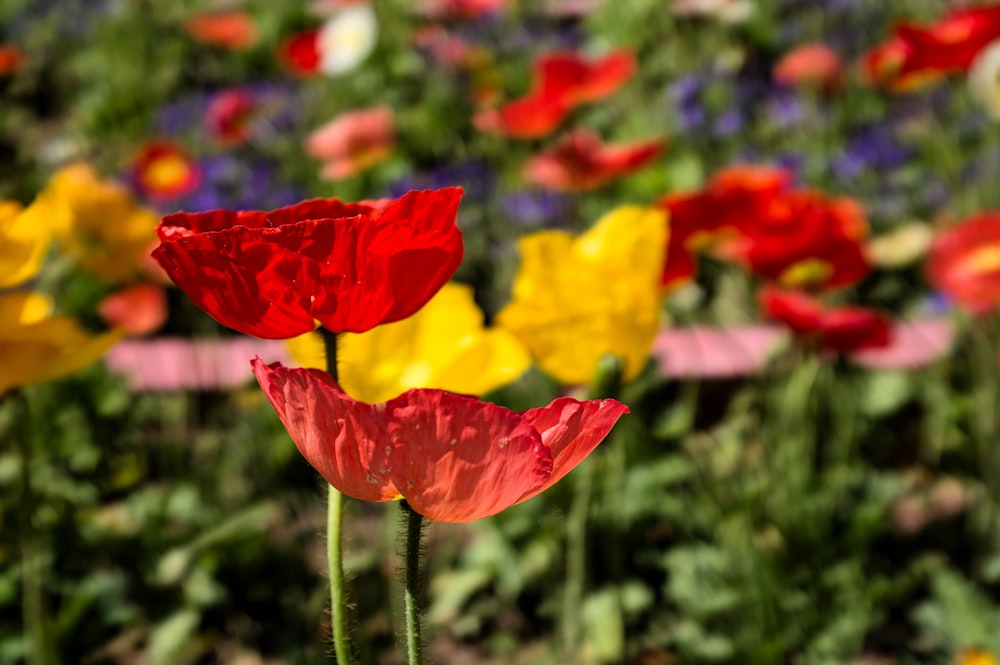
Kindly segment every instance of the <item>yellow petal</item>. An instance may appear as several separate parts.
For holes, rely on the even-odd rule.
[[[593,228],[575,240],[566,233],[548,231],[525,237],[519,245],[523,260],[514,283],[512,302],[498,314],[498,324],[511,331],[525,343],[541,368],[556,379],[569,384],[582,384],[588,381],[601,357],[610,354],[623,359],[626,381],[636,377],[645,365],[659,324],[660,312],[659,280],[667,237],[666,215],[663,211],[635,206],[623,206],[602,217]]]
[[[50,196],[39,196],[26,210],[14,202],[0,202],[0,288],[8,288],[29,280],[37,274],[45,258],[53,232],[53,227],[60,222],[59,215],[65,215],[69,212]]]
[[[372,403],[383,402],[412,388],[436,388],[456,392],[481,395],[516,379],[530,366],[530,357],[518,340],[505,331],[484,329],[482,313],[474,302],[472,288],[451,283],[446,285],[422,309],[406,320],[380,326],[364,334],[342,334],[338,341],[338,373],[343,389],[357,399]],[[324,368],[326,363],[319,334],[313,333],[288,342],[294,359],[304,366]]]
[[[76,372],[98,359],[109,348],[124,335],[123,331],[115,330],[94,336],[83,329],[74,318],[63,316],[49,316],[38,318],[38,309],[45,301],[30,294],[8,294],[0,298],[0,319],[19,309],[24,314],[20,323],[0,329],[0,395],[14,388],[56,379]]]

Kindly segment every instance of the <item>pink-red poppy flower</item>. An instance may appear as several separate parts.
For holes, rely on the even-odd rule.
[[[258,34],[255,22],[252,16],[242,11],[210,11],[197,14],[187,19],[184,24],[184,30],[193,38],[203,43],[231,50],[243,50],[251,47],[258,41]]]
[[[312,132],[306,139],[305,150],[311,156],[324,162],[320,176],[324,180],[337,180],[346,178],[368,169],[382,161],[390,155],[395,145],[395,125],[393,110],[385,105],[344,113]]]
[[[153,201],[165,201],[183,196],[197,188],[201,179],[200,169],[188,153],[181,147],[173,142],[162,140],[152,140],[141,146],[133,158],[130,168],[131,180],[139,191]]]
[[[628,144],[604,144],[596,133],[581,129],[569,133],[552,149],[543,152],[529,160],[525,165],[523,173],[525,180],[542,188],[559,191],[577,191],[597,188],[616,178],[629,174],[650,164],[664,149],[666,142],[660,139]]]
[[[666,288],[685,282],[697,275],[696,252],[725,238],[736,235],[786,190],[791,180],[791,173],[783,169],[750,165],[734,165],[718,172],[701,191],[669,195],[657,204],[668,212],[670,221],[670,233],[661,284]]]
[[[167,215],[157,229],[162,243],[152,253],[170,277],[197,305],[222,324],[252,336],[271,339],[291,338],[314,330],[317,321],[332,332],[364,332],[380,324],[401,320],[413,314],[443,286],[459,266],[463,255],[462,235],[456,224],[461,188],[409,192],[399,199],[348,203],[333,199],[315,199],[269,212],[225,210]]]
[[[824,351],[839,353],[848,353],[862,350],[888,347],[891,341],[891,324],[887,318],[876,311],[859,307],[847,307],[825,308],[820,302],[801,292],[783,290],[766,286],[759,294],[760,303],[765,314],[786,326],[802,342]]]
[[[232,88],[220,92],[214,95],[209,102],[205,112],[204,122],[207,133],[220,144],[226,146],[238,145],[246,141],[250,134],[252,122],[258,105],[252,93],[247,90],[239,88]]]
[[[253,368],[257,379],[301,453],[326,481],[345,494],[362,500],[381,501],[404,498],[413,510],[427,518],[444,522],[468,522],[491,516],[546,490],[572,470],[601,442],[628,408],[612,399],[584,401],[561,397],[547,406],[519,413],[470,397],[433,389],[413,389],[383,404],[367,404],[348,397],[327,373],[311,369],[292,369],[254,359]]]
[[[159,330],[165,323],[168,315],[167,300],[163,287],[152,284],[136,284],[117,291],[102,299],[97,308],[98,313],[105,322],[117,328],[123,329],[129,336],[144,336]]]
[[[843,65],[839,55],[830,47],[821,43],[810,43],[799,46],[785,54],[775,65],[772,72],[773,79],[779,84],[791,87],[808,87],[830,92],[839,85],[842,73]]]
[[[959,305],[975,313],[985,313],[1000,304],[1000,213],[988,212],[971,218],[937,236],[932,243],[926,266],[927,279],[933,286]]]

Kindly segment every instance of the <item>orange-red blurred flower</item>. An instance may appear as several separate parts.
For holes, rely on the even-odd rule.
[[[802,45],[785,54],[775,65],[772,74],[777,83],[791,87],[798,86],[812,87],[825,91],[831,91],[839,84],[842,72],[842,63],[838,54],[830,47],[821,43],[811,43]]]
[[[337,180],[349,177],[365,170],[384,160],[393,150],[395,143],[395,125],[392,108],[385,106],[375,107],[344,113],[312,132],[306,140],[305,149],[309,155],[324,162],[320,177],[326,180]]]
[[[184,196],[198,187],[201,176],[199,167],[185,150],[175,143],[164,140],[152,140],[141,146],[133,158],[130,170],[131,178],[137,189],[151,200],[164,201]]]
[[[864,244],[868,229],[863,209],[857,201],[844,197],[831,198],[820,192],[809,190],[799,190],[786,193],[774,198],[741,228],[740,237],[726,248],[728,256],[764,278],[795,288],[833,289],[852,285],[862,279],[871,271]]]
[[[205,127],[209,135],[222,145],[230,146],[242,143],[248,138],[252,122],[257,106],[255,98],[249,91],[238,88],[232,88],[220,92],[214,95],[207,105],[204,119]]]
[[[529,160],[524,167],[523,175],[527,181],[542,188],[560,191],[588,190],[598,187],[612,180],[647,166],[662,152],[666,142],[660,139],[628,144],[604,144],[596,133],[581,129],[569,133],[553,148],[543,152]]]
[[[782,169],[749,165],[735,165],[719,171],[702,191],[669,195],[657,204],[669,213],[670,233],[661,284],[666,288],[695,277],[697,269],[694,253],[724,237],[732,237],[766,209],[772,201],[786,190],[791,180],[791,173]]]
[[[933,241],[926,265],[927,279],[933,286],[961,306],[975,313],[982,313],[993,309],[1000,301],[1000,213],[991,212],[972,217],[959,225],[940,234]]]
[[[888,346],[891,340],[891,325],[887,318],[876,311],[858,307],[848,307],[826,308],[818,301],[801,292],[781,290],[773,287],[764,287],[759,294],[760,304],[766,315],[786,325],[800,341],[824,351],[847,353],[864,349],[882,348]]]
[[[461,188],[409,192],[399,199],[345,203],[335,199],[315,199],[269,212],[249,211],[218,211],[167,215],[157,229],[162,243],[152,253],[171,278],[197,305],[225,326],[253,336],[272,339],[291,338],[314,330],[317,321],[332,332],[364,332],[380,324],[401,320],[413,314],[434,295],[455,272],[463,256],[462,235],[456,224]]]
[[[938,22],[926,27],[907,24],[899,25],[895,33],[910,48],[902,66],[901,75],[923,72],[951,73],[967,70],[977,55],[986,45],[1000,37],[1000,4],[996,3],[992,5],[956,8],[946,13]]]
[[[24,58],[23,52],[17,46],[6,44],[0,45],[0,76],[5,76],[14,72],[23,64]]]
[[[349,398],[327,373],[311,369],[288,369],[277,363],[269,366],[257,358],[252,366],[261,386],[301,453],[326,481],[345,494],[362,500],[381,501],[404,498],[413,510],[433,521],[468,522],[490,516],[544,492],[574,468],[602,441],[627,408],[614,400],[581,401],[561,397],[547,406],[519,413],[470,397],[433,389],[413,389],[383,404],[372,405]]]
[[[254,18],[245,11],[211,11],[199,13],[187,19],[184,24],[185,31],[193,38],[207,44],[233,50],[243,50],[251,47],[257,42],[258,34]]]
[[[582,104],[599,101],[617,90],[633,75],[636,68],[636,59],[630,52],[621,50],[593,60],[572,52],[554,52],[541,56],[533,65],[533,83],[527,95],[495,109],[487,109],[477,114],[474,123],[479,129],[495,131],[514,138],[538,138],[555,130],[572,109]]]
[[[166,321],[168,313],[166,296],[162,286],[151,284],[136,284],[117,291],[104,298],[98,305],[97,311],[103,320],[110,325],[123,330],[130,336],[143,336],[154,332],[162,327]]]

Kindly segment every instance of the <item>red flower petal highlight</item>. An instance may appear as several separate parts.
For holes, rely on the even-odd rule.
[[[571,107],[586,103],[600,101],[619,89],[636,71],[636,59],[629,51],[617,51],[592,61],[572,52],[555,52],[540,57],[535,64],[537,89],[542,96],[558,98]]]
[[[858,307],[824,308],[821,303],[800,292],[779,290],[772,287],[761,289],[759,296],[761,306],[767,315],[786,325],[800,340],[818,346],[821,350],[838,353],[848,353],[864,349],[885,348],[891,343],[891,326],[888,320],[878,312]]]
[[[8,44],[0,44],[0,76],[6,76],[13,73],[19,69],[24,61],[24,54],[18,47]]]
[[[167,215],[158,229],[162,243],[152,253],[170,277],[195,303],[223,325],[254,336],[272,339],[293,337],[313,330],[317,320],[331,332],[364,332],[381,323],[396,321],[412,315],[450,278],[462,260],[464,248],[456,220],[461,188],[409,192],[398,200],[354,203],[317,199],[269,212],[212,211],[207,213]]]
[[[495,131],[512,138],[521,139],[530,139],[537,138],[550,134],[562,123],[569,111],[569,107],[561,99],[544,97],[536,94],[504,104],[498,109],[486,109],[478,113],[473,120],[475,127],[482,131]]]
[[[532,497],[554,484],[593,450],[628,408],[612,400],[583,402],[561,397],[548,406],[519,414],[478,399],[437,390],[412,390],[384,404],[370,405],[352,400],[325,374],[316,370],[283,368],[280,364],[267,365],[258,358],[252,361],[254,373],[303,456],[327,481],[351,497],[379,501],[403,496],[415,511],[434,521],[467,522],[487,517]]]
[[[211,99],[206,109],[204,121],[205,127],[209,135],[222,145],[231,146],[242,143],[249,137],[251,122],[257,107],[257,103],[252,94],[246,90],[235,88],[220,92]]]
[[[297,34],[285,40],[279,47],[277,54],[278,60],[292,72],[301,76],[310,76],[318,73],[322,57],[319,48],[319,29],[312,29],[301,33]]]
[[[961,72],[967,70],[979,52],[991,42],[1000,37],[1000,5],[958,8],[948,12],[936,23],[926,27],[901,24],[895,33],[909,49],[900,71],[901,76],[923,72],[946,73]]]
[[[959,225],[940,234],[932,243],[926,266],[927,279],[935,287],[961,306],[977,314],[988,312],[1000,303],[1000,213],[992,212],[972,217]]]
[[[156,140],[147,143],[141,147],[133,159],[130,171],[131,177],[137,188],[148,198],[158,201],[165,201],[186,195],[198,187],[201,179],[200,169],[187,152],[178,145],[168,141]]]
[[[541,153],[528,161],[524,168],[524,179],[543,188],[559,191],[577,191],[597,188],[617,178],[640,169],[651,163],[665,148],[665,140],[655,140],[638,143],[609,145],[603,143],[598,135],[588,130],[577,130],[568,134],[552,149]]]
[[[168,314],[166,294],[161,286],[150,284],[138,284],[117,291],[101,300],[98,306],[98,313],[104,321],[116,327],[125,329],[130,336],[143,336],[155,332],[165,324]]]

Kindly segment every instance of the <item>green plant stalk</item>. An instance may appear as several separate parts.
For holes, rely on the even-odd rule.
[[[354,663],[351,652],[347,629],[347,598],[343,564],[342,538],[343,494],[330,484],[328,489],[327,552],[331,607],[331,623],[333,644],[336,661],[339,665],[350,665]],[[327,370],[334,380],[338,381],[337,360],[337,345],[336,334],[320,327],[326,354]]]
[[[563,600],[562,617],[562,642],[564,657],[571,662],[579,644],[581,632],[580,611],[583,594],[586,560],[586,525],[593,485],[593,459],[587,459],[576,468],[574,476],[573,498],[566,521],[566,577]]]
[[[420,545],[423,516],[413,511],[404,500],[401,505],[406,518],[405,575],[404,608],[406,629],[406,639],[407,661],[408,665],[422,665],[423,661],[421,629],[421,620],[419,602],[420,577],[419,573],[420,561]]]

